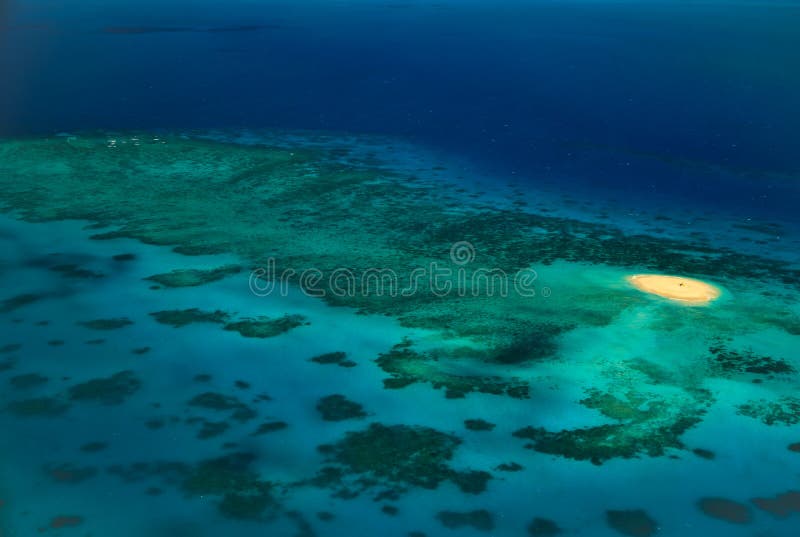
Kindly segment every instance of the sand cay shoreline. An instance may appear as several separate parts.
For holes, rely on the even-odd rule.
[[[700,280],[676,276],[651,274],[638,274],[627,277],[627,281],[639,290],[673,300],[689,304],[705,304],[717,299],[721,293],[719,288]]]

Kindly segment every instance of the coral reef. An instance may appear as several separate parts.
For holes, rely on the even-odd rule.
[[[483,532],[491,532],[495,527],[493,515],[485,509],[480,509],[465,512],[447,511],[440,511],[436,516],[443,526],[450,529],[456,529],[464,527],[470,527]]]
[[[610,510],[606,512],[606,518],[608,526],[621,533],[633,537],[649,537],[656,534],[658,530],[658,524],[643,510],[638,509],[634,510]]]
[[[724,498],[712,497],[700,499],[697,503],[699,509],[705,514],[710,517],[736,524],[746,524],[750,522],[752,518],[751,510],[747,505]]]
[[[179,269],[166,273],[153,275],[144,279],[153,281],[163,286],[176,288],[181,287],[199,286],[219,280],[231,275],[241,272],[242,268],[236,265],[228,265],[217,268],[205,270],[201,269]]]
[[[341,394],[335,394],[321,398],[316,405],[317,410],[325,421],[339,421],[362,418],[368,416],[361,404],[351,401]]]
[[[72,401],[94,401],[109,405],[117,405],[121,404],[130,396],[137,392],[141,387],[141,382],[133,371],[122,371],[107,377],[94,379],[72,386],[69,390],[69,396]]]

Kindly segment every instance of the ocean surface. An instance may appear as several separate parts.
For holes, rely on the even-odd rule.
[[[0,537],[57,536],[528,536],[670,536],[795,537],[800,534],[800,111],[800,3],[795,1],[295,0],[184,1],[4,0],[0,10]],[[719,296],[693,304],[641,291],[630,282],[636,274],[666,274],[707,282]]]

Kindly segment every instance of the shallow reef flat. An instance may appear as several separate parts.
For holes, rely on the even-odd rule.
[[[501,206],[437,177],[390,165],[374,150],[346,151],[330,141],[295,134],[240,144],[187,136],[140,133],[0,141],[0,203],[8,215],[1,220],[7,282],[0,294],[0,384],[0,424],[16,433],[0,440],[0,450],[19,464],[0,473],[0,516],[11,531],[106,531],[131,514],[153,526],[132,524],[128,534],[261,535],[267,526],[274,535],[362,534],[381,526],[400,536],[467,534],[527,535],[682,535],[688,524],[699,532],[744,536],[757,529],[788,537],[796,517],[791,467],[797,460],[800,372],[800,268],[785,260],[753,255],[699,241],[625,232],[610,222],[557,216],[512,202]],[[625,277],[647,271],[702,278],[723,290],[717,302],[688,307],[640,292]],[[400,289],[371,287],[338,294],[328,275],[343,268],[358,281],[374,269],[394,271]],[[403,294],[416,269],[436,263],[454,270],[439,282],[452,286],[446,294],[425,285]],[[526,278],[525,292],[489,293],[483,269]],[[288,290],[257,297],[250,288],[269,286],[264,267],[287,274]],[[97,499],[113,489],[116,508]],[[301,272],[314,268],[323,277],[302,280]],[[764,439],[738,452],[742,438]],[[686,486],[701,475],[701,488]]]

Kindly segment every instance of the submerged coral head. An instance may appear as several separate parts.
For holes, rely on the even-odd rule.
[[[708,283],[696,279],[677,276],[652,274],[637,274],[626,278],[633,286],[642,291],[653,294],[672,300],[688,304],[705,304],[717,299],[721,294],[720,289]]]

